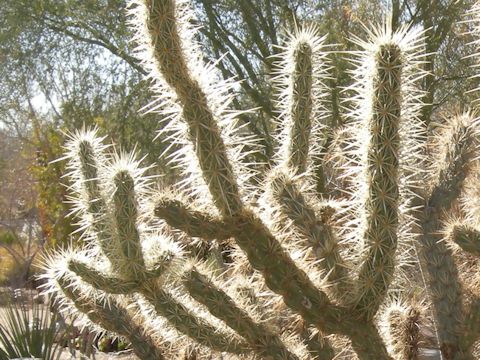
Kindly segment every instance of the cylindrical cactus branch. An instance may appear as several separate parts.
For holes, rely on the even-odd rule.
[[[443,151],[436,182],[426,203],[422,223],[423,235],[421,239],[421,253],[425,263],[430,294],[434,309],[436,325],[442,353],[446,359],[455,359],[467,355],[461,348],[460,338],[463,314],[461,285],[457,268],[451,250],[442,239],[442,232],[443,224],[440,217],[443,212],[449,209],[452,204],[459,196],[464,182],[471,170],[471,164],[478,152],[477,139],[478,129],[478,122],[472,113],[465,113],[451,119],[450,123],[442,133]]]
[[[300,43],[294,52],[294,59],[295,67],[292,80],[293,84],[293,97],[291,106],[292,126],[287,156],[288,156],[288,165],[301,173],[305,172],[307,168],[307,162],[310,143],[311,122],[312,106],[311,92],[312,84],[312,50],[308,43]]]
[[[383,325],[387,327],[387,341],[396,360],[418,360],[421,345],[420,342],[420,335],[421,323],[420,319],[422,314],[420,308],[414,305],[401,306],[403,305],[391,304],[383,316]]]
[[[197,79],[192,76],[192,71],[187,60],[186,50],[179,33],[179,10],[174,0],[146,0],[139,1],[146,14],[146,23],[156,65],[165,82],[173,89],[182,107],[182,115],[188,126],[188,132],[190,140],[193,144],[202,174],[217,207],[224,216],[239,213],[243,207],[239,191],[237,180],[227,155],[227,151],[216,116],[209,104],[207,95]]]
[[[251,350],[246,343],[224,333],[220,330],[195,314],[188,308],[179,302],[170,294],[161,288],[153,281],[149,281],[144,283],[140,291],[147,301],[154,307],[157,314],[167,319],[170,324],[180,332],[188,336],[200,344],[217,351],[235,354],[242,354],[247,353]]]
[[[196,210],[184,201],[165,194],[156,199],[154,212],[156,216],[166,221],[168,225],[183,232],[192,237],[198,237],[204,240],[214,240],[221,241],[229,238],[233,236],[228,223],[209,213]]]
[[[277,120],[279,126],[282,130],[279,134],[278,142],[280,147],[278,160],[279,166],[287,166],[296,174],[308,172],[313,176],[324,173],[313,171],[316,164],[324,165],[318,161],[325,153],[323,146],[326,141],[326,127],[323,123],[328,115],[325,104],[328,92],[324,82],[328,75],[328,67],[324,42],[325,38],[320,36],[318,29],[314,26],[306,26],[294,31],[287,39],[285,46],[281,47],[282,52],[278,56],[278,61],[273,81],[278,93],[277,105],[281,113]],[[316,179],[324,183],[325,179]]]
[[[60,276],[57,280],[59,286],[62,290],[63,295],[71,301],[75,306],[79,310],[93,323],[97,324],[104,329],[124,337],[130,342],[134,352],[139,358],[147,360],[159,360],[166,359],[161,349],[162,345],[148,334],[153,329],[148,329],[144,323],[138,323],[125,307],[121,306],[113,297],[107,304],[105,300],[100,299],[87,293],[83,293],[77,284],[72,283],[67,276]]]
[[[399,201],[399,158],[400,144],[399,127],[402,108],[402,74],[405,58],[400,47],[392,41],[379,46],[374,58],[376,71],[373,75],[372,84],[371,117],[367,119],[370,140],[368,145],[366,169],[367,199],[365,204],[366,220],[364,235],[364,240],[367,248],[366,258],[362,265],[358,277],[358,292],[357,307],[369,317],[373,317],[384,299],[393,276],[397,241]]]
[[[349,281],[349,275],[347,271],[347,267],[341,256],[338,241],[331,224],[328,223],[328,216],[321,217],[317,217],[314,210],[308,203],[296,185],[293,178],[281,172],[278,172],[272,175],[271,184],[271,191],[273,199],[278,205],[285,216],[292,220],[297,229],[307,240],[304,246],[313,250],[315,255],[320,261],[319,266],[323,268],[328,275],[328,280],[333,293],[337,301],[348,298],[350,293],[352,284]],[[325,213],[333,211],[330,209],[325,208]]]
[[[90,265],[74,259],[70,259],[68,263],[68,268],[77,275],[82,278],[82,280],[89,284],[96,289],[112,294],[129,294],[134,292],[138,287],[138,281],[129,281],[105,274]]]
[[[354,37],[361,50],[355,62],[357,66],[354,72],[355,81],[351,89],[357,94],[352,98],[354,105],[348,128],[347,137],[345,172],[356,189],[352,191],[351,208],[356,215],[351,233],[347,232],[345,240],[355,246],[361,254],[353,304],[358,312],[368,319],[372,320],[385,299],[391,285],[397,261],[397,248],[400,240],[407,237],[406,226],[412,193],[416,187],[415,177],[411,176],[411,163],[421,160],[422,148],[418,145],[421,131],[419,118],[422,94],[419,88],[419,80],[425,75],[422,68],[424,42],[422,30],[405,27],[392,31],[391,22],[388,21],[381,26],[370,31],[368,42]]]
[[[120,249],[120,253],[122,256],[119,270],[125,279],[138,279],[145,270],[145,265],[142,252],[139,233],[137,227],[137,208],[135,188],[135,181],[127,169],[124,169],[117,172],[114,176],[112,181],[114,186],[113,197],[115,228],[116,242]]]
[[[231,297],[221,290],[196,269],[192,269],[185,274],[184,283],[190,294],[193,298],[206,306],[213,315],[222,320],[245,339],[252,348],[253,351],[263,358],[275,360],[294,360],[299,358],[289,351],[278,336],[274,334],[261,324],[256,322],[243,310],[237,306]]]
[[[105,146],[101,143],[101,139],[97,138],[96,130],[90,131],[80,131],[71,135],[70,139],[66,146],[68,153],[67,157],[70,161],[68,166],[74,189],[78,197],[74,199],[76,206],[75,210],[79,211],[82,219],[81,226],[90,231],[89,237],[94,237],[106,256],[113,258],[117,257],[111,245],[111,229],[109,220],[107,217],[107,206],[103,191],[102,176],[99,169],[105,164],[106,160],[103,153]]]
[[[450,235],[451,239],[461,248],[465,251],[473,255],[480,256],[480,231],[477,230],[467,225],[458,225],[454,226]]]

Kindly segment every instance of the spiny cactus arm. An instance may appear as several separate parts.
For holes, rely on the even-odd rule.
[[[311,330],[305,325],[304,325],[301,333],[302,339],[304,343],[307,347],[309,353],[314,360],[331,360],[335,358],[335,352],[328,339],[322,337],[319,333],[313,334]]]
[[[291,219],[300,232],[308,241],[307,246],[312,247],[317,258],[322,261],[318,264],[329,274],[328,279],[332,286],[337,300],[347,297],[351,290],[347,268],[340,254],[338,242],[331,226],[328,222],[328,216],[319,219],[316,215],[312,207],[308,204],[292,178],[286,174],[282,173],[277,173],[271,180],[271,191],[275,201],[280,205],[281,209],[287,217]],[[325,208],[325,216],[331,210]]]
[[[388,352],[383,339],[380,335],[375,325],[370,322],[356,321],[358,322],[346,322],[343,324],[344,330],[344,335],[348,336],[351,341],[351,344],[356,354],[360,360],[377,359],[393,360],[393,359]]]
[[[112,254],[111,239],[111,229],[107,217],[107,205],[102,191],[101,178],[99,171],[100,165],[105,159],[103,153],[105,147],[101,143],[101,139],[98,138],[95,130],[91,131],[81,131],[72,135],[66,149],[70,151],[68,167],[71,169],[70,176],[74,185],[81,185],[76,191],[81,196],[76,200],[86,204],[82,210],[81,215],[85,227],[91,226],[94,232],[99,245],[106,256],[110,258],[116,257],[116,254]]]
[[[447,125],[445,125],[438,136],[437,142],[440,143],[440,147],[441,157],[438,161],[438,177],[428,199],[428,203],[430,207],[434,207],[437,211],[446,210],[451,206],[452,202],[459,198],[464,183],[468,176],[472,171],[472,165],[478,158],[478,152],[479,146],[478,137],[480,134],[480,120],[471,110],[467,112],[457,115],[450,119]]]
[[[428,199],[423,213],[421,245],[421,253],[428,276],[428,283],[433,305],[438,335],[439,335],[442,352],[447,358],[454,358],[458,353],[461,357],[460,340],[458,334],[461,333],[462,306],[461,295],[461,288],[458,271],[454,261],[452,252],[442,237],[443,224],[440,218],[443,212],[449,208],[454,200],[459,197],[464,182],[471,169],[469,165],[475,158],[475,154],[478,120],[470,113],[466,113],[454,118],[442,137],[445,145],[441,167],[437,181]]]
[[[182,115],[188,125],[190,138],[195,148],[196,153],[203,176],[215,203],[222,215],[226,216],[240,212],[243,206],[241,199],[237,182],[230,162],[228,158],[225,144],[221,136],[221,131],[207,100],[207,96],[197,80],[192,77],[178,29],[176,2],[172,0],[141,0],[140,2],[147,14],[147,27],[153,49],[153,54],[159,70],[165,81],[175,92],[183,108]]]
[[[233,218],[232,223],[238,245],[245,251],[252,266],[263,274],[267,286],[273,291],[283,296],[284,302],[294,311],[300,314],[306,322],[315,326],[326,333],[339,333],[350,337],[353,347],[362,360],[373,359],[390,359],[384,343],[374,325],[369,323],[365,324],[352,320],[348,309],[331,304],[327,296],[321,291],[317,289],[304,272],[299,270],[283,250],[278,242],[265,227],[253,214],[246,213],[241,217]]]
[[[342,310],[331,304],[326,294],[316,288],[304,272],[299,269],[274,237],[261,221],[252,213],[246,211],[242,215],[231,219],[232,227],[237,243],[246,253],[252,267],[261,272],[265,279],[267,286],[273,291],[283,296],[285,303],[291,308],[298,313],[309,323],[320,327],[327,332],[334,332],[339,329],[336,324]]]
[[[480,339],[480,298],[475,298],[469,306],[466,311],[465,322],[462,333],[465,336],[462,336],[462,342],[463,348],[467,351],[471,349],[475,342]]]
[[[296,29],[290,36],[278,57],[276,76],[273,81],[278,89],[279,95],[277,105],[281,113],[278,120],[279,124],[283,129],[278,140],[280,147],[279,156],[280,154],[279,165],[288,167],[296,174],[300,174],[312,169],[314,165],[319,163],[315,161],[324,154],[322,146],[326,137],[324,133],[324,126],[322,122],[327,113],[324,104],[327,92],[324,82],[327,76],[328,68],[324,43],[324,37],[320,37],[318,29],[314,26],[305,26],[300,29]],[[311,171],[311,175],[315,176],[317,172]]]
[[[480,231],[477,230],[467,225],[456,225],[453,229],[450,235],[451,239],[461,248],[465,251],[473,255],[480,256]]]
[[[139,233],[137,229],[137,207],[135,189],[135,182],[128,170],[123,169],[117,172],[113,177],[114,190],[113,197],[116,240],[120,249],[120,254],[123,258],[121,264],[121,266],[116,270],[128,279],[138,279],[145,270],[145,265],[142,252]]]
[[[158,217],[164,220],[172,227],[180,230],[193,237],[198,237],[204,240],[212,240],[223,241],[233,236],[226,222],[208,213],[199,211],[192,208],[180,200],[168,197],[163,197],[156,201],[154,213]]]
[[[310,139],[312,104],[311,94],[312,80],[312,49],[307,43],[301,43],[295,50],[295,68],[293,76],[293,101],[291,106],[291,110],[293,127],[288,151],[289,155],[288,164],[300,173],[306,172]]]
[[[457,354],[459,350],[459,329],[462,315],[461,296],[461,287],[459,281],[459,275],[450,249],[439,234],[441,227],[439,216],[432,208],[424,210],[425,221],[422,222],[423,233],[421,247],[421,256],[425,262],[425,266],[428,274],[428,280],[429,292],[433,303],[435,318],[435,322],[442,352],[449,359],[453,359],[452,354]]]
[[[145,298],[154,307],[157,314],[167,319],[172,326],[181,333],[185,334],[195,341],[216,351],[223,352],[228,352],[234,354],[242,354],[250,352],[250,347],[246,343],[221,332],[220,330],[203,319],[192,313],[189,309],[179,302],[171,295],[162,289],[153,281],[148,281],[141,287],[140,292]]]
[[[57,281],[65,296],[73,302],[76,308],[84,314],[94,323],[99,324],[103,328],[125,337],[130,342],[134,352],[139,358],[147,360],[163,360],[165,357],[161,349],[161,345],[146,332],[145,324],[138,324],[133,317],[129,314],[127,310],[118,305],[116,301],[111,301],[107,304],[103,301],[91,296],[85,296],[79,288],[74,285],[63,275]]]
[[[367,177],[368,193],[365,208],[367,217],[364,237],[367,248],[367,253],[358,275],[358,297],[356,306],[370,318],[374,316],[384,299],[393,275],[395,254],[397,243],[399,195],[398,182],[400,140],[399,135],[399,125],[402,108],[402,80],[403,56],[402,51],[398,45],[392,42],[380,45],[375,55],[376,69],[372,85],[372,113],[368,123],[370,138],[368,149],[366,169]]]
[[[387,340],[391,349],[392,354],[394,354],[396,359],[401,360],[414,360],[418,359],[420,347],[420,325],[421,312],[419,308],[415,306],[398,306],[397,304],[393,304],[390,308],[387,309],[384,315],[384,324],[387,328]]]
[[[280,360],[289,359],[294,360],[299,358],[289,351],[278,336],[274,334],[264,326],[254,321],[247,313],[237,306],[231,297],[217,287],[202,274],[195,269],[192,269],[185,274],[184,280],[184,284],[193,298],[207,307],[211,314],[222,320],[235,331],[243,337],[250,345],[253,351],[263,358]]]
[[[96,269],[81,261],[78,261],[74,259],[70,259],[68,263],[68,268],[77,275],[82,278],[82,280],[89,284],[96,289],[112,294],[130,294],[138,288],[139,283],[136,281],[128,281],[108,275]]]

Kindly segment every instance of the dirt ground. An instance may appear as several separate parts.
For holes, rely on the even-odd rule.
[[[85,357],[80,354],[73,356],[69,353],[67,349],[61,352],[60,360],[86,359],[101,360],[115,359],[122,360],[139,360],[131,351],[127,351],[118,353],[106,353],[98,352],[89,357]]]

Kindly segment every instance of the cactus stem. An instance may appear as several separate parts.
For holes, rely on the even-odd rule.
[[[263,358],[275,360],[294,360],[299,358],[287,350],[279,337],[270,332],[267,328],[258,323],[255,323],[246,312],[239,308],[231,298],[195,269],[191,269],[184,277],[184,284],[193,298],[206,306],[212,314],[222,320],[240,335],[251,345],[253,350]]]
[[[140,241],[140,236],[137,227],[137,207],[135,191],[135,181],[127,170],[120,170],[114,176],[113,181],[115,189],[113,195],[115,225],[117,240],[120,249],[119,253],[122,255],[123,261],[115,261],[119,266],[118,271],[126,278],[139,278],[138,274],[144,273],[145,267]]]
[[[76,287],[69,282],[66,276],[62,276],[56,280],[65,296],[73,302],[77,308],[89,318],[94,323],[98,323],[105,329],[125,337],[130,342],[134,352],[139,358],[147,360],[163,360],[165,357],[160,349],[161,347],[152,337],[147,334],[144,324],[137,323],[127,310],[122,307],[114,300],[110,301],[108,306],[101,300],[91,297],[87,297]]]
[[[221,213],[226,216],[240,212],[243,207],[237,182],[230,162],[227,156],[227,150],[221,135],[221,131],[214,114],[208,103],[207,96],[201,87],[198,81],[192,78],[190,69],[187,64],[184,50],[180,36],[176,16],[176,5],[174,0],[144,0],[148,13],[147,25],[154,50],[154,54],[159,70],[165,81],[175,92],[183,108],[183,117],[188,125],[190,139],[193,144],[203,176],[213,198],[215,204]]]
[[[461,248],[465,251],[473,255],[480,256],[480,232],[477,230],[467,225],[456,225],[453,229],[450,235],[451,239]]]
[[[428,276],[429,287],[434,309],[438,334],[443,355],[448,359],[453,359],[462,352],[459,337],[461,325],[462,313],[461,288],[458,271],[454,261],[452,252],[443,239],[441,232],[443,225],[440,218],[442,212],[449,209],[453,201],[459,197],[464,182],[470,171],[469,162],[475,159],[475,147],[478,122],[471,113],[466,113],[452,119],[451,126],[446,133],[448,137],[444,140],[445,144],[442,162],[437,181],[425,206],[422,225],[423,235],[421,239],[422,246],[421,250]]]
[[[155,202],[155,208],[154,212],[156,216],[166,221],[169,226],[184,232],[188,235],[194,237],[198,237],[206,241],[215,239],[219,241],[225,240],[233,236],[226,222],[210,214],[193,209],[184,202],[176,199],[163,196]]]
[[[150,281],[143,284],[140,290],[141,294],[153,305],[157,314],[166,318],[172,326],[182,333],[188,336],[197,342],[214,350],[222,352],[227,352],[235,354],[242,354],[249,351],[248,345],[221,332],[215,327],[211,325],[201,318],[192,313],[189,309],[177,301],[168,293],[162,289],[154,281]]]
[[[394,260],[397,243],[398,211],[399,203],[398,177],[399,161],[399,127],[402,105],[401,89],[402,85],[402,71],[403,65],[402,52],[398,45],[393,43],[380,46],[375,58],[377,71],[373,83],[372,117],[369,122],[370,141],[367,158],[368,196],[365,207],[367,213],[366,226],[364,236],[368,247],[367,254],[358,276],[359,287],[358,291],[357,308],[362,310],[369,318],[373,317],[384,299],[394,271]]]
[[[70,258],[68,265],[69,270],[73,272],[93,287],[98,290],[113,294],[130,294],[138,288],[138,282],[134,281],[128,281],[104,274],[104,273],[82,262]]]
[[[307,202],[295,183],[293,179],[284,174],[280,173],[272,179],[271,185],[273,195],[276,201],[280,206],[285,215],[293,221],[295,225],[308,241],[307,246],[312,247],[317,258],[322,260],[319,264],[328,274],[328,279],[333,288],[333,293],[337,300],[348,297],[351,288],[349,284],[347,269],[339,251],[339,246],[331,225],[322,219],[317,218],[314,210]]]

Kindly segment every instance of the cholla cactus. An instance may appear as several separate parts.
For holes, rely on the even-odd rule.
[[[225,353],[234,358],[291,359],[330,359],[337,357],[368,359],[414,359],[419,352],[421,319],[428,310],[433,310],[440,348],[445,359],[473,359],[472,348],[480,334],[478,298],[467,299],[455,260],[460,248],[476,255],[480,252],[477,213],[470,211],[468,198],[464,202],[468,218],[458,218],[446,227],[441,216],[461,194],[463,184],[471,175],[478,151],[478,122],[471,111],[456,117],[440,132],[433,147],[437,156],[430,171],[425,171],[429,141],[418,117],[422,104],[418,83],[422,76],[423,32],[405,27],[393,32],[388,22],[368,32],[368,40],[354,39],[361,50],[357,53],[352,117],[338,146],[326,147],[328,130],[323,119],[328,115],[324,80],[329,74],[323,39],[313,26],[294,31],[280,56],[276,79],[279,96],[279,152],[270,171],[262,178],[248,163],[248,149],[256,148],[255,140],[236,124],[237,113],[229,109],[235,82],[219,80],[213,65],[204,65],[191,25],[189,4],[183,0],[131,0],[130,9],[141,56],[158,97],[149,111],[161,111],[166,120],[163,128],[177,148],[171,160],[183,170],[184,180],[173,189],[156,191],[134,155],[109,153],[94,131],[80,131],[72,135],[67,147],[74,204],[81,220],[86,247],[52,254],[46,262],[48,287],[61,301],[64,309],[84,313],[85,322],[126,337],[140,358],[174,358],[194,342],[198,356]],[[403,271],[414,253],[420,252],[431,302],[430,309],[420,309],[402,290],[411,280]],[[196,239],[229,248],[229,260],[195,258],[183,245]],[[318,195],[316,181],[327,187],[337,176],[352,185],[338,198],[329,197],[327,190]],[[470,180],[467,193],[478,192],[478,185]]]

